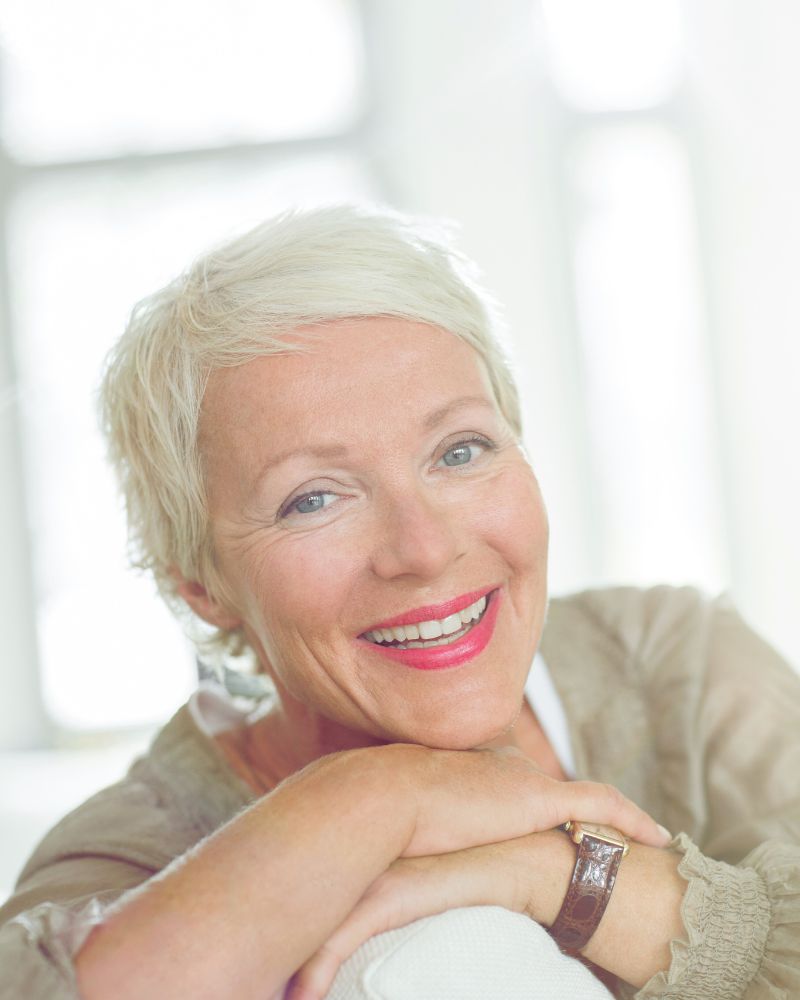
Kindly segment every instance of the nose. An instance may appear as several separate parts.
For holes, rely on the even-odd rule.
[[[399,495],[385,497],[380,505],[375,531],[375,542],[372,554],[372,570],[378,577],[389,580],[404,576],[415,577],[419,580],[430,581],[439,578],[464,552],[465,538],[458,525],[458,511],[441,505],[421,491],[408,490]]]

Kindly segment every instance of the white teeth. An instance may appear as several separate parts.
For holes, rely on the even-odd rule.
[[[441,620],[432,620],[409,625],[375,629],[364,633],[364,637],[375,643],[405,643],[410,642],[415,646],[423,645],[415,640],[433,641],[439,639],[443,642],[447,642],[447,637],[466,631],[465,627],[482,616],[488,599],[484,596],[468,607]]]
[[[441,622],[442,632],[443,635],[449,635],[457,631],[461,628],[462,624],[460,612],[447,617]]]
[[[420,638],[424,640],[436,639],[442,636],[443,632],[442,622],[436,620],[431,620],[418,623]]]

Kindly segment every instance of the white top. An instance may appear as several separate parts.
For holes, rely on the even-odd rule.
[[[536,653],[524,690],[528,703],[535,713],[544,732],[551,745],[562,768],[569,779],[574,778],[576,770],[566,717],[561,700],[541,653]]]

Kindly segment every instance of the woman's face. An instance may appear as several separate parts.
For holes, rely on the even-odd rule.
[[[213,374],[203,404],[201,438],[218,568],[234,601],[233,611],[279,690],[287,716],[337,730],[340,745],[385,740],[459,749],[487,744],[509,730],[521,709],[524,681],[541,634],[546,607],[547,518],[535,476],[495,404],[484,367],[475,351],[448,331],[391,317],[336,321],[304,337],[308,353],[266,356]],[[454,629],[453,614],[482,595],[488,599],[481,619],[462,626],[434,648],[407,646],[424,640],[430,625],[414,640],[414,622],[448,619],[444,632]],[[391,645],[376,642],[375,626],[408,622]]]

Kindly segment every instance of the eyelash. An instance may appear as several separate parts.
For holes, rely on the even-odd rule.
[[[489,451],[495,450],[496,446],[492,441],[482,435],[474,434],[472,436],[457,441],[449,446],[442,452],[439,461],[451,452],[469,445],[478,445]],[[297,505],[311,497],[328,495],[333,493],[333,491],[321,489],[309,491],[293,497],[281,508],[278,514],[278,519],[282,520],[289,516]],[[462,466],[450,466],[449,468],[458,469]]]

